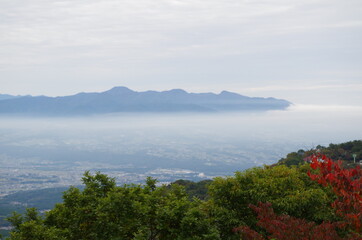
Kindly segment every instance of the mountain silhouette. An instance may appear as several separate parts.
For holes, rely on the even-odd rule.
[[[235,93],[224,91],[219,94],[209,93],[189,93],[181,89],[175,89],[161,92],[153,91],[137,92],[125,87],[115,87],[107,91],[98,93],[79,93],[75,95],[58,97],[36,96],[22,96],[0,95],[0,114],[14,114],[59,116],[78,115],[101,114],[123,112],[212,112],[235,111],[261,111],[287,108],[291,103],[286,100],[271,98],[248,97]]]

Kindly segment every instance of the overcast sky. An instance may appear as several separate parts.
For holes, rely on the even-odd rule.
[[[250,96],[269,96],[287,99],[296,103],[309,104],[362,105],[362,0],[187,0],[4,0],[0,0],[0,93],[17,94],[47,95],[52,96],[73,94],[79,92],[103,91],[116,86],[126,86],[136,91],[181,88],[191,92],[218,92],[226,90]]]

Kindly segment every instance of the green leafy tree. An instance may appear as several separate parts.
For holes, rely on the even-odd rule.
[[[286,158],[283,158],[278,161],[278,165],[285,165],[290,167],[292,166],[296,166],[305,164],[305,162],[303,158],[304,154],[304,151],[302,150],[297,151],[299,152],[294,152],[287,154]]]
[[[48,212],[44,219],[38,215],[35,209],[29,209],[25,216],[14,214],[9,220],[15,228],[11,233],[10,240],[40,240],[65,239],[69,240],[138,239],[151,240],[186,239],[195,240],[202,239],[215,240],[219,239],[219,235],[208,215],[208,211],[203,207],[202,202],[198,200],[190,201],[183,187],[176,184],[170,188],[165,186],[157,186],[157,180],[148,177],[145,185],[130,185],[116,186],[114,179],[98,172],[94,176],[87,171],[82,179],[85,186],[83,191],[73,187],[69,188],[64,194],[62,203],[56,205],[54,209]]]
[[[35,208],[28,208],[24,216],[15,213],[7,219],[14,226],[14,230],[10,234],[10,239],[15,240],[26,240],[30,239],[39,240],[63,240],[67,239],[62,236],[62,231],[54,227],[49,227],[45,226],[43,218],[39,216]]]
[[[325,189],[309,179],[307,172],[307,166],[300,168],[289,168],[285,166],[277,166],[273,167],[255,168],[240,172],[236,172],[234,177],[216,178],[210,186],[210,199],[212,206],[211,208],[216,218],[220,219],[219,226],[220,232],[224,233],[223,239],[239,239],[231,230],[235,227],[242,225],[247,225],[257,229],[255,217],[253,211],[249,208],[249,204],[255,205],[259,202],[272,202],[275,211],[279,214],[284,213],[296,217],[318,222],[325,220],[332,220],[336,218],[332,208],[330,206],[334,199],[330,189]]]

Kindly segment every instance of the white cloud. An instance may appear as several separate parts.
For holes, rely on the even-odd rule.
[[[307,112],[315,111],[316,112],[353,112],[357,113],[361,116],[362,110],[362,106],[346,105],[321,105],[309,104],[311,105],[305,104],[298,104],[296,105],[292,105],[289,109],[290,111]]]
[[[269,91],[267,92],[276,91],[290,91],[311,90],[318,90],[329,89],[340,90],[345,89],[357,91],[362,91],[362,84],[335,84],[333,85],[291,85],[287,86],[283,85],[276,85],[259,87],[251,88],[243,88],[244,93],[245,92],[262,92]]]

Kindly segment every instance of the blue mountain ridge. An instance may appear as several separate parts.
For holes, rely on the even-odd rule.
[[[57,116],[82,115],[101,114],[123,112],[213,112],[236,111],[261,111],[270,110],[285,109],[292,104],[286,100],[271,98],[249,97],[226,91],[222,91],[220,94],[210,93],[189,93],[181,89],[175,89],[161,92],[153,91],[137,92],[125,87],[115,87],[105,92],[81,93],[69,96],[52,97],[42,96],[29,96],[17,97],[9,95],[0,95],[0,114],[40,115]]]

